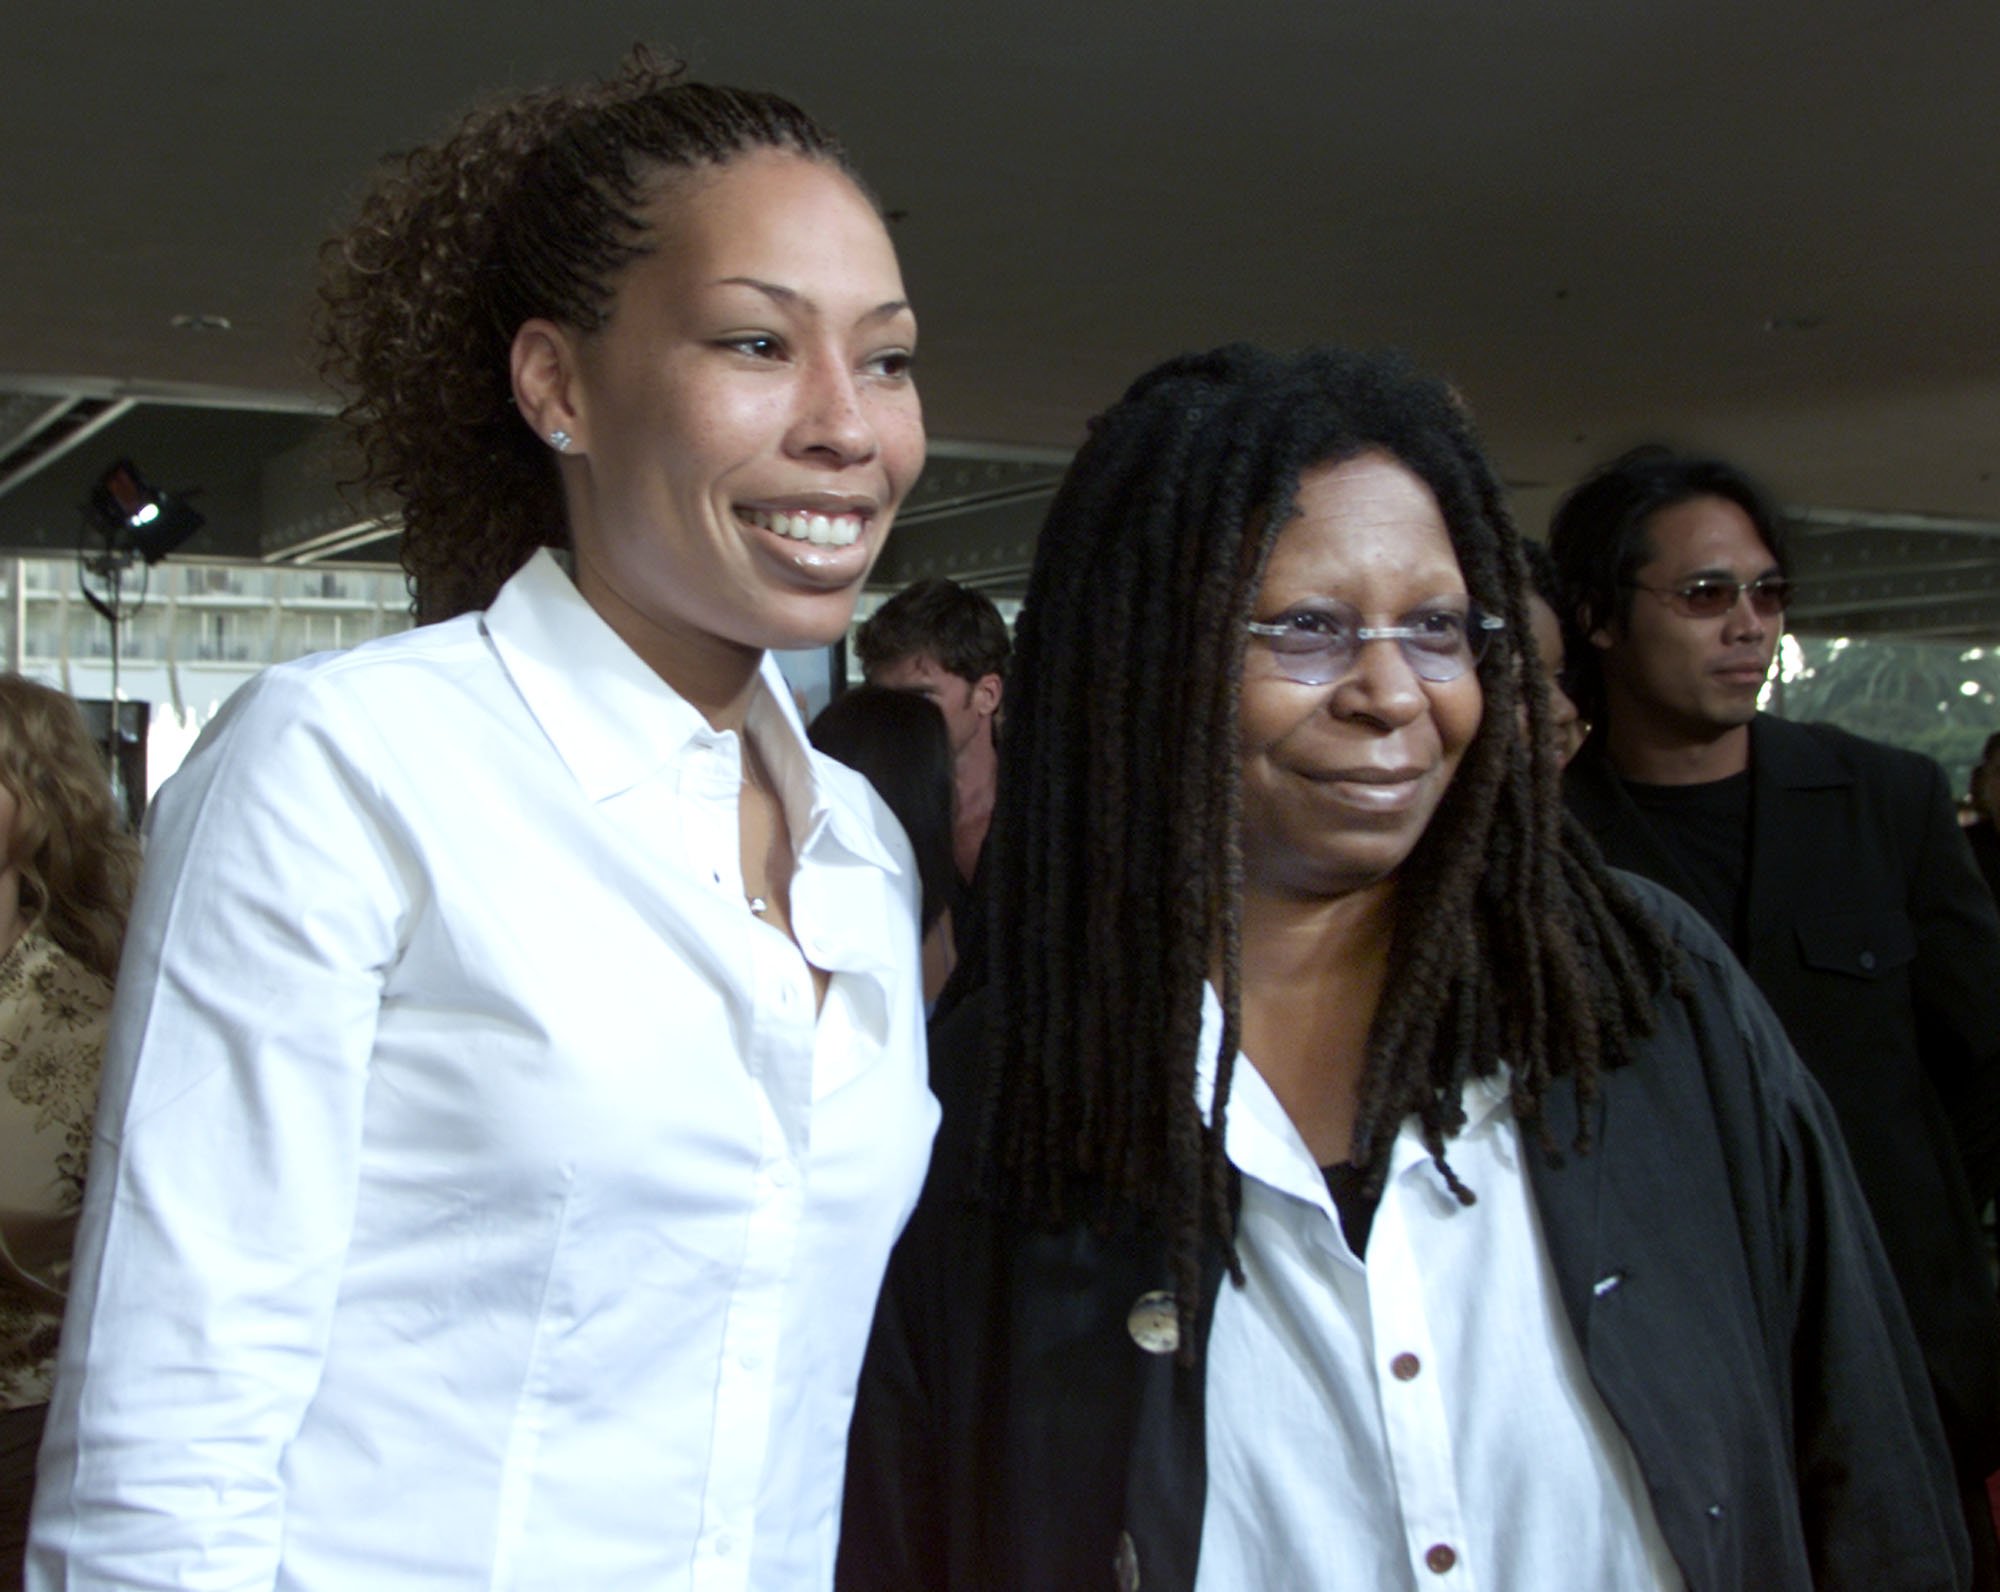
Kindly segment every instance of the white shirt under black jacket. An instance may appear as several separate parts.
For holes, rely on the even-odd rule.
[[[1463,1208],[1438,1174],[1412,1120],[1399,1132],[1363,1264],[1349,1249],[1323,1176],[1281,1104],[1246,1056],[1239,1059],[1228,1109],[1227,1152],[1243,1178],[1237,1242],[1247,1286],[1222,1285],[1207,1346],[1207,1484],[1197,1579],[1198,1592],[1335,1592],[1553,1592],[1663,1592],[1684,1584],[1661,1535],[1635,1458],[1592,1385],[1564,1311],[1521,1160],[1521,1137],[1502,1080],[1473,1081],[1466,1089],[1467,1127],[1446,1145],[1450,1164],[1478,1201]],[[1205,1009],[1203,1095],[1209,1094],[1221,1011],[1211,991]]]
[[[800,946],[833,978],[821,1013],[799,948],[747,910],[738,859],[739,737],[712,728],[618,640],[545,553],[510,581],[489,612],[271,671],[239,692],[158,801],[110,1039],[99,1132],[35,1520],[29,1585],[54,1588],[508,1589],[801,1589],[830,1585],[850,1403],[882,1268],[917,1194],[937,1116],[924,1079],[915,871],[900,832],[861,777],[810,752],[774,663],[746,726],[775,778],[798,853],[791,908]]]

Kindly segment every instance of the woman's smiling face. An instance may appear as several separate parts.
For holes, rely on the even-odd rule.
[[[721,643],[747,649],[823,646],[845,633],[857,594],[924,459],[924,430],[910,367],[916,332],[892,246],[874,207],[835,166],[766,149],[662,181],[647,206],[651,251],[622,270],[601,330],[555,334],[567,360],[562,409],[543,428],[560,425],[573,439],[562,463],[579,591],[639,653],[655,663],[685,647]]]
[[[1239,718],[1242,765],[1242,818],[1246,889],[1276,896],[1338,896],[1391,880],[1422,837],[1480,724],[1484,699],[1475,668],[1442,683],[1419,677],[1396,641],[1365,641],[1342,677],[1324,685],[1302,685],[1274,672],[1253,637],[1245,661]],[[1369,627],[1397,625],[1429,609],[1467,610],[1468,592],[1438,504],[1426,484],[1389,455],[1373,452],[1302,473],[1294,513],[1276,536],[1253,615],[1265,623],[1318,605],[1345,604]]]

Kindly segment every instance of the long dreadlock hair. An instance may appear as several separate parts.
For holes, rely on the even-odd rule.
[[[1564,818],[1548,733],[1549,703],[1532,648],[1522,547],[1461,404],[1399,358],[1320,348],[1285,357],[1238,345],[1176,359],[1141,377],[1092,427],[1053,504],[1038,546],[1009,681],[1008,739],[992,831],[994,1067],[985,1106],[982,1165],[987,1194],[1041,1223],[1134,1216],[1164,1233],[1183,1317],[1194,1308],[1202,1243],[1219,1238],[1235,1272],[1233,1198],[1223,1130],[1240,1029],[1242,859],[1237,706],[1246,632],[1270,547],[1290,515],[1301,472],[1380,450],[1412,470],[1436,497],[1474,603],[1504,619],[1513,644],[1489,647],[1479,670],[1485,713],[1444,801],[1399,875],[1386,986],[1369,1035],[1352,1154],[1380,1182],[1390,1141],[1408,1116],[1460,1199],[1473,1199],[1445,1162],[1445,1142],[1463,1126],[1462,1084],[1506,1064],[1516,1113],[1532,1123],[1552,1081],[1567,1072],[1586,1107],[1602,1070],[1628,1059],[1675,964],[1672,948]],[[1195,1093],[1204,985],[1219,962],[1223,1021],[1207,1124]]]

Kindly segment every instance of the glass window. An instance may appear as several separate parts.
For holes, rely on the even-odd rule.
[[[74,660],[108,660],[111,654],[111,628],[109,622],[86,603],[80,601],[67,605],[64,626],[67,639],[67,656]]]
[[[65,614],[63,606],[54,602],[29,603],[26,611],[23,641],[23,659],[53,664],[62,657]]]
[[[182,662],[210,662],[261,665],[270,661],[270,614],[266,609],[243,611],[182,608],[177,614],[174,623],[177,659]]]
[[[166,658],[169,629],[169,611],[165,603],[150,603],[129,615],[124,625],[121,645],[123,657],[134,660],[162,661]]]
[[[1828,721],[1859,735],[1923,753],[1943,764],[1955,790],[1963,790],[1987,736],[2000,728],[2000,648],[1878,638],[1786,635],[1782,638],[1778,670],[1766,693],[1765,706],[1789,719]]]

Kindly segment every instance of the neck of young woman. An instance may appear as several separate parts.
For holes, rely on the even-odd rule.
[[[746,650],[739,656],[719,658],[654,658],[641,654],[667,684],[703,714],[714,729],[742,732],[759,684],[762,651]]]
[[[718,730],[741,731],[756,692],[763,655],[762,649],[721,638],[688,625],[654,617],[633,606],[609,583],[599,579],[589,565],[579,562],[576,581],[579,592],[604,621],[660,678],[693,706]]]

